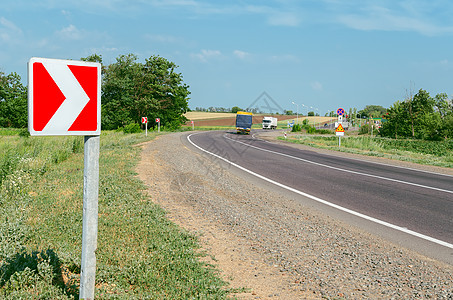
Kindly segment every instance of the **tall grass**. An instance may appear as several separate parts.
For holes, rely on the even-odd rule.
[[[334,136],[291,135],[286,140],[288,142],[308,145],[314,147],[346,152],[361,154],[372,156],[378,156],[430,165],[446,167],[453,167],[453,140],[439,141],[403,140],[397,140],[385,138],[365,136],[345,136],[341,138],[341,147],[339,147],[338,137]],[[280,140],[285,140],[283,137],[279,137]]]
[[[83,183],[83,137],[40,137],[26,138],[14,135],[0,137],[0,270],[0,298],[47,299],[65,299],[78,298],[81,249]],[[139,158],[140,149],[131,145],[153,139],[155,134],[125,134],[121,132],[103,132],[101,139],[99,201],[99,223],[96,283],[96,298],[122,298],[172,299],[205,298],[218,299],[225,298],[229,292],[212,267],[200,262],[198,240],[167,220],[164,211],[152,202],[144,192],[145,186],[135,177],[134,168]]]

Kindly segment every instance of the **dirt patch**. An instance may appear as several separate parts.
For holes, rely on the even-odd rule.
[[[170,145],[164,145],[166,136],[148,144],[142,145],[143,150],[140,162],[137,168],[138,177],[149,187],[148,191],[152,199],[167,211],[169,219],[190,232],[198,236],[203,248],[209,255],[204,259],[209,263],[215,265],[220,270],[222,278],[230,284],[229,288],[246,290],[233,295],[241,299],[318,299],[319,297],[311,292],[303,291],[297,288],[297,278],[268,261],[258,252],[253,250],[255,245],[248,240],[237,235],[228,226],[224,226],[221,222],[212,222],[212,218],[208,218],[190,203],[196,199],[190,199],[192,192],[186,190],[188,186],[203,190],[197,192],[211,197],[220,191],[213,191],[205,180],[189,172],[185,173],[177,172],[162,158],[162,152]]]

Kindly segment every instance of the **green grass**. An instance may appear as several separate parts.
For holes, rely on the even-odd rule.
[[[35,299],[39,298],[56,299],[78,298],[81,251],[83,180],[83,137],[23,137],[15,136],[0,136],[0,267],[0,297],[12,299]],[[126,299],[130,298],[163,299],[225,299],[230,292],[213,267],[201,262],[199,244],[195,237],[168,221],[163,210],[144,193],[145,185],[135,177],[134,169],[140,156],[140,149],[132,145],[142,142],[152,140],[157,134],[126,134],[119,132],[104,132],[101,136],[98,239],[96,283],[96,298]]]
[[[322,136],[312,135],[290,134],[286,140],[288,142],[302,144],[318,148],[328,149],[338,151],[365,155],[383,157],[399,160],[413,162],[428,165],[447,167],[453,167],[453,140],[436,142],[432,141],[408,140],[396,140],[384,138],[365,136],[345,136],[341,138],[341,148],[339,148],[338,136]],[[278,137],[279,140],[285,140],[285,137]]]

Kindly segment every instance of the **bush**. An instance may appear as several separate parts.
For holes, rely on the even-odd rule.
[[[294,124],[292,128],[291,132],[300,132],[301,130],[301,128],[300,124]]]
[[[365,124],[361,126],[359,131],[359,135],[368,134],[371,132],[371,125],[369,124]]]
[[[328,129],[316,129],[316,133],[319,134],[332,134],[332,131]]]
[[[137,123],[130,123],[123,128],[123,132],[126,133],[140,133],[141,131],[140,125]]]

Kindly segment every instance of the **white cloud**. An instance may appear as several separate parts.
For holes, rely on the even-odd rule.
[[[235,50],[233,53],[235,56],[241,59],[245,59],[250,56],[250,54],[246,52],[238,50]]]
[[[222,56],[221,52],[217,50],[207,50],[203,49],[202,51],[201,49],[201,53],[191,55],[192,57],[197,59],[203,62],[208,62],[208,60],[219,58],[223,57]]]
[[[82,34],[80,30],[75,27],[73,24],[70,25],[57,32],[57,35],[64,39],[69,40],[79,40],[82,38]]]
[[[269,16],[268,21],[269,24],[275,26],[284,26],[295,27],[299,25],[301,21],[299,17],[293,13],[278,12]]]
[[[411,31],[430,36],[448,33],[453,33],[453,26],[438,26],[429,20],[424,19],[422,15],[416,14],[406,10],[400,11],[396,9],[391,9],[384,7],[373,6],[369,7],[365,7],[358,13],[343,14],[338,16],[338,21],[348,27],[359,30],[369,31],[373,30],[390,31]]]
[[[8,20],[3,17],[1,17],[0,20],[0,24],[4,27],[5,27],[9,30],[16,33],[22,33],[22,30],[13,23],[12,22]]]
[[[5,43],[11,43],[16,41],[18,36],[22,34],[22,30],[12,22],[1,16],[0,21],[0,40],[4,42]]]

